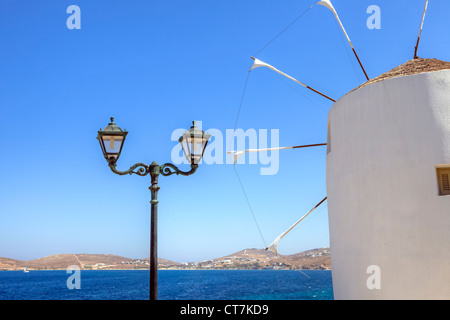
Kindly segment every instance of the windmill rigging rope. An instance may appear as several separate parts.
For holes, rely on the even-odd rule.
[[[258,229],[260,235],[265,247],[267,247],[267,245],[264,238],[258,223],[252,207],[247,195],[247,194],[240,178],[235,164],[233,166],[237,177],[240,184],[250,210],[256,225]]]
[[[264,247],[267,247],[267,245],[255,215],[252,206],[250,202],[243,184],[237,170],[236,165],[237,164],[233,164],[233,166],[235,173],[237,177],[243,193],[249,208],[254,220],[264,245]],[[239,118],[247,88],[248,83],[250,75],[250,69],[253,62],[252,62],[249,67],[244,86],[237,115],[234,126],[233,136],[232,138],[234,141],[234,134],[235,134]]]
[[[316,1],[315,3],[305,10],[290,23],[281,31],[273,38],[262,47],[257,53],[253,55],[255,57],[265,49],[291,27],[316,5]],[[246,192],[243,184],[236,168],[236,164],[233,164],[234,170],[237,177],[242,190],[258,230],[265,247],[267,247],[267,245],[255,215],[253,209]],[[244,99],[247,89],[251,68],[252,62],[249,68],[246,78],[243,91],[241,98],[239,107],[237,115],[234,126],[234,131],[232,139],[234,139],[234,134],[236,130],[241,111]]]
[[[315,2],[314,4],[304,11],[290,23],[281,31],[271,40],[264,45],[257,53],[253,55],[255,57],[267,47],[274,41],[279,37],[293,25],[301,18],[310,10],[317,4]]]

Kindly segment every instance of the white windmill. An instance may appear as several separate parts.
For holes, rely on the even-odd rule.
[[[413,59],[386,73],[370,80],[335,9],[329,0],[324,0],[317,3],[330,9],[338,21],[368,81],[337,100],[329,110],[326,167],[326,197],[304,216],[278,237],[268,248],[276,253],[279,241],[317,207],[327,199],[328,207],[333,288],[335,299],[450,299],[450,87],[450,63],[434,59],[420,59],[417,54],[428,2],[426,1]],[[311,88],[268,64],[255,58],[251,70],[257,67],[267,67],[331,100],[328,96]],[[253,150],[230,151],[235,159],[247,152],[259,152]],[[378,278],[373,278],[372,270],[379,271]]]

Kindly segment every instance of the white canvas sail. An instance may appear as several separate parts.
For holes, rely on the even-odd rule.
[[[426,13],[428,5],[428,0],[426,0],[421,22],[419,33],[415,49],[414,58],[415,59],[417,59],[418,58],[417,53],[420,40],[423,27]]]
[[[233,159],[233,164],[236,164],[238,158],[247,153],[252,152],[260,152],[265,151],[280,150],[289,149],[304,148],[309,147],[324,146],[328,145],[325,142],[321,144],[303,145],[299,146],[283,147],[270,148],[256,149],[249,149],[238,151],[227,151],[227,154],[231,154],[231,155]]]
[[[319,1],[317,4],[321,5],[331,10],[339,24],[352,49],[354,48],[352,43],[336,11],[330,0],[321,0],[323,1]]]
[[[339,17],[337,12],[332,4],[330,0],[323,0],[316,3],[329,9],[333,13],[341,28],[346,38],[352,49],[352,50],[356,57],[368,81],[370,79],[369,78],[359,58],[347,32],[344,27]]]
[[[312,212],[324,202],[327,198],[326,196],[324,199],[297,221],[287,230],[278,236],[269,246],[266,250],[269,250],[273,252],[278,255],[278,250],[277,252],[278,245],[280,240],[284,237],[293,229],[303,220]]]
[[[250,69],[250,71],[256,68],[262,67],[266,67],[276,72],[293,81],[299,84],[308,89],[313,91],[334,102],[336,102],[337,101],[324,94],[315,89],[314,89],[307,85],[301,82],[287,74],[279,70],[271,65],[251,56],[251,58],[255,61]]]
[[[305,87],[306,89],[307,85],[290,76],[285,73],[266,63],[256,58],[252,57],[253,60],[254,58],[254,62],[250,70],[252,70],[259,67],[266,67],[288,78]]]

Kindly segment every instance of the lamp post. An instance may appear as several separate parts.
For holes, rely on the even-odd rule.
[[[191,165],[191,170],[186,172],[179,170],[175,165],[168,163],[161,165],[154,161],[149,165],[142,163],[138,163],[132,166],[126,171],[121,171],[117,170],[116,165],[121,153],[128,132],[123,130],[114,123],[114,118],[111,117],[111,121],[108,126],[98,132],[97,140],[98,139],[104,156],[111,170],[118,175],[135,174],[141,176],[145,176],[149,174],[151,178],[151,185],[149,188],[151,192],[151,220],[150,243],[150,300],[157,300],[157,229],[158,193],[159,189],[158,182],[159,175],[168,176],[173,174],[187,176],[191,175],[198,169],[198,165],[203,156],[208,141],[211,136],[205,133],[196,126],[194,121],[190,129],[183,134],[179,139],[181,145],[185,156]]]

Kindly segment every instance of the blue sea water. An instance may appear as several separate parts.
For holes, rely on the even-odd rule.
[[[285,270],[159,270],[158,275],[158,300],[333,300],[331,271],[307,270],[303,271]],[[149,300],[149,272],[145,270],[90,270],[80,272],[80,282],[81,288],[69,290],[67,286],[67,280],[72,274],[61,271],[31,271],[27,273],[20,271],[0,271],[0,300]]]

